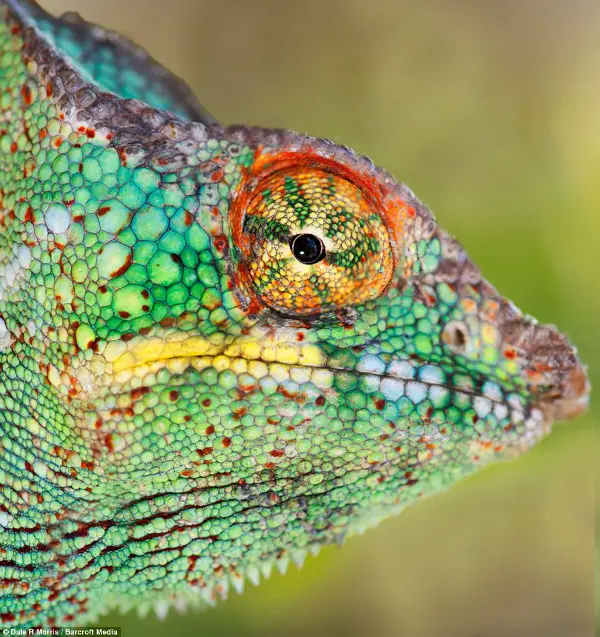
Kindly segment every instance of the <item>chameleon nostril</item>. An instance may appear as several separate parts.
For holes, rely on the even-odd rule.
[[[460,354],[464,354],[468,349],[470,342],[469,330],[463,322],[454,320],[445,325],[442,332],[442,340],[449,349],[455,353]]]

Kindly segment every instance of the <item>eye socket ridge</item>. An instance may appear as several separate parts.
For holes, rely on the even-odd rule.
[[[326,255],[326,249],[322,239],[315,235],[310,233],[301,233],[289,237],[289,247],[297,261],[306,265],[311,265],[322,261]]]

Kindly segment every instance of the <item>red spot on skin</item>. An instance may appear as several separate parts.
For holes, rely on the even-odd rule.
[[[233,411],[233,415],[234,419],[238,420],[247,413],[247,409],[244,407],[238,409]]]
[[[192,475],[192,471],[188,469],[185,470],[179,473],[183,477],[189,477]]]
[[[191,416],[190,415],[186,415],[185,417],[184,415],[184,420],[185,422],[189,422],[191,420]]]
[[[98,216],[103,216],[112,209],[111,208],[110,206],[104,206],[99,208],[98,208],[97,212]]]
[[[297,392],[290,392],[283,387],[282,386],[278,386],[276,391],[284,396],[289,399],[293,400],[299,404],[304,403],[306,397]]]
[[[228,448],[231,444],[231,439],[228,437],[224,437],[222,441],[223,447]]]
[[[373,400],[376,408],[379,410],[383,410],[384,406],[385,407],[386,400],[382,398],[378,398]]]
[[[104,443],[107,449],[110,453],[114,453],[114,449],[113,440],[112,434],[107,434],[104,439]]]
[[[505,425],[504,429],[506,432],[511,431],[514,427],[515,426],[511,423],[510,423],[506,425]]]
[[[408,206],[406,209],[406,213],[409,217],[414,218],[416,214],[415,208],[411,206]]]
[[[210,455],[208,454],[212,453],[213,449],[212,447],[204,447],[206,448],[196,450],[197,454],[202,457],[203,456]]]
[[[32,101],[32,95],[30,87],[28,85],[24,85],[21,90],[21,95],[22,93],[23,100],[26,105],[31,105]]]
[[[276,457],[280,457],[284,455],[284,451],[282,450],[272,450],[270,453],[271,456]]]
[[[25,465],[26,470],[30,472],[30,473],[34,473],[34,471],[32,465],[28,462],[26,460]]]
[[[225,236],[223,235],[218,235],[213,239],[213,243],[215,247],[215,249],[219,252],[223,252],[227,246],[227,240]]]
[[[210,435],[214,433],[215,429],[213,425],[210,425],[206,428],[205,433],[208,435]]]
[[[76,223],[80,223],[84,220],[84,216],[82,215],[76,215],[73,217],[73,221]]]
[[[143,387],[136,388],[130,391],[130,394],[133,401],[138,400],[150,392],[150,388],[146,386],[141,386]]]
[[[275,468],[275,464],[271,462],[268,462],[264,465],[266,469],[271,470]]]
[[[260,301],[256,298],[252,298],[248,304],[246,309],[247,315],[251,316],[259,314],[263,307]]]
[[[99,287],[99,292],[103,294],[107,292],[107,287],[104,285],[103,285]]]
[[[131,316],[129,312],[123,311],[121,311],[118,313],[120,317],[126,319],[130,317]]]
[[[95,137],[95,130],[91,129],[87,129],[86,132],[86,136],[91,139]]]
[[[184,216],[184,222],[186,226],[191,226],[193,222],[194,218],[192,214],[188,211],[185,211]]]
[[[17,150],[17,146],[16,142],[12,142],[10,149],[10,152],[14,154]]]
[[[135,336],[135,334],[133,333],[126,333],[121,336],[121,340],[125,342],[128,342],[132,340]]]
[[[267,419],[267,423],[273,425],[278,424],[280,421],[280,419],[277,419],[272,417],[268,417]]]
[[[5,622],[14,621],[16,620],[16,616],[12,613],[4,613],[0,614],[0,619]]]
[[[25,219],[24,217],[25,222],[34,222],[35,220],[32,207],[30,206],[29,205],[25,214]]]
[[[124,274],[130,267],[132,263],[132,256],[133,255],[129,254],[126,259],[124,264],[118,269],[111,273],[111,277],[115,278]]]
[[[322,395],[316,398],[318,399],[315,400],[315,404],[320,407],[322,407],[325,403],[325,397]]]
[[[179,392],[175,390],[171,390],[169,394],[169,398],[172,402],[173,401],[177,400],[179,396]]]
[[[238,389],[238,393],[241,399],[244,395],[247,395],[252,393],[257,390],[257,385],[255,384],[248,384],[240,383]]]
[[[429,406],[427,410],[425,418],[430,419],[432,415],[434,410],[433,406]]]
[[[150,308],[149,307],[148,305],[144,305],[143,304],[142,309],[144,312],[148,312]]]
[[[78,172],[81,173],[82,173],[83,169],[83,164],[81,163],[79,163],[78,168]]]
[[[211,399],[209,398],[207,398],[203,400],[202,403],[203,406],[207,407],[211,405]]]
[[[55,148],[59,148],[62,143],[62,139],[61,137],[57,137],[52,141],[52,144]]]
[[[223,177],[224,177],[224,173],[223,169],[217,169],[212,173],[211,178],[212,182],[222,181]]]
[[[305,337],[304,333],[298,332],[296,335],[296,339],[298,342],[302,342],[303,341]]]
[[[53,88],[51,83],[48,83],[46,86],[46,92],[48,97],[52,97],[53,93]]]

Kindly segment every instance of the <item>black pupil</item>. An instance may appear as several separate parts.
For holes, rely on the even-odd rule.
[[[322,260],[325,256],[325,247],[322,241],[317,236],[310,234],[300,234],[290,238],[290,247],[295,258],[303,264],[313,264]]]

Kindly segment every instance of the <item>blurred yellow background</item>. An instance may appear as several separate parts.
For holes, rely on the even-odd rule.
[[[577,345],[597,387],[600,383],[600,183],[600,4],[595,0],[314,0],[295,2],[280,0],[47,0],[43,6],[54,12],[72,10],[130,36],[190,83],[203,103],[220,121],[289,128],[340,141],[373,158],[407,184],[434,210],[440,223],[461,241],[492,283],[524,310],[565,330]],[[587,637],[594,633],[594,423],[598,409],[574,423],[560,427],[530,454],[515,462],[492,467],[448,492],[426,500],[339,549],[330,548],[284,577],[275,574],[269,581],[209,610],[181,616],[171,611],[166,622],[114,614],[104,618],[104,626],[122,625],[124,637],[180,634],[225,637],[334,636]]]

